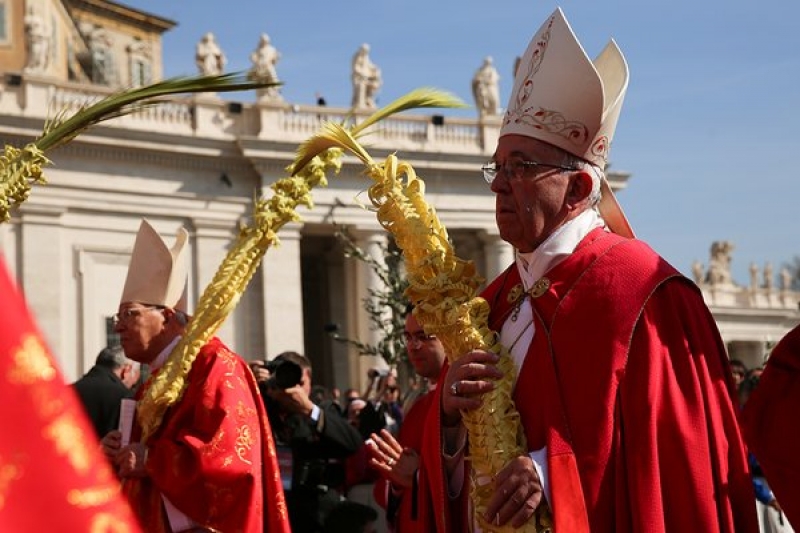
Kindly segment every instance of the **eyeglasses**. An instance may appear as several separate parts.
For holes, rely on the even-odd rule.
[[[505,164],[500,165],[495,161],[491,161],[482,166],[483,176],[488,184],[492,184],[500,172],[504,173],[508,179],[514,180],[518,180],[522,179],[526,171],[530,168],[552,168],[570,171],[575,171],[580,169],[559,165],[525,160],[513,158],[506,161]]]
[[[152,310],[161,310],[165,308],[162,306],[146,306],[148,307],[134,308],[129,308],[117,313],[112,316],[112,322],[115,326],[121,322],[129,322],[132,318],[141,314],[145,311]]]
[[[427,342],[434,341],[437,337],[434,335],[428,335],[423,332],[425,331],[419,331],[414,333],[404,332],[403,337],[404,344],[407,346],[414,344],[415,345],[421,345]]]

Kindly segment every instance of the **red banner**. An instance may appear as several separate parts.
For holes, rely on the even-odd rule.
[[[0,431],[0,531],[70,531],[92,533],[141,533],[133,514],[120,492],[119,484],[100,449],[99,444],[75,394],[65,383],[61,374],[33,321],[22,297],[8,273],[0,256],[0,404],[2,427]]]

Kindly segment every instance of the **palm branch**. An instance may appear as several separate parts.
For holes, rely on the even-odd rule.
[[[148,106],[157,105],[165,96],[190,93],[239,91],[274,86],[280,83],[253,81],[241,72],[220,75],[171,78],[154,84],[128,89],[111,95],[91,105],[87,104],[68,119],[63,112],[46,121],[42,135],[21,149],[6,144],[0,159],[0,223],[9,221],[11,208],[24,202],[30,193],[31,185],[47,183],[41,169],[51,163],[44,153],[68,142],[85,130],[106,120],[129,114]]]
[[[324,123],[319,133],[306,140],[299,148],[294,164],[294,172],[300,171],[315,156],[332,147],[339,147],[350,151],[362,160],[365,164],[369,164],[371,160],[369,155],[357,141],[360,137],[364,135],[367,128],[390,116],[406,110],[425,108],[455,108],[466,107],[465,103],[455,96],[447,92],[432,88],[421,88],[412,91],[375,112],[360,123],[349,130],[342,125],[329,122]]]

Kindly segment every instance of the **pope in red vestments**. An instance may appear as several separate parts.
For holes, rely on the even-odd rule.
[[[432,390],[418,397],[404,417],[396,440],[388,431],[382,431],[380,435],[373,434],[368,448],[372,466],[380,472],[382,477],[375,483],[374,490],[375,500],[386,509],[387,521],[395,532],[400,533],[436,531],[435,508],[448,509],[441,503],[434,505],[428,470],[427,453],[422,453],[428,442],[439,433],[439,410],[435,400],[435,395]],[[434,390],[446,367],[446,356],[441,342],[434,336],[426,334],[410,311],[405,320],[404,338],[409,358],[417,374],[428,380]],[[449,528],[455,532],[459,528]],[[432,467],[439,467],[437,462]]]
[[[623,55],[613,40],[593,62],[585,54],[561,11],[557,9],[534,37],[520,63],[495,153],[483,173],[496,197],[496,219],[501,238],[516,248],[516,262],[492,282],[483,295],[491,307],[490,327],[498,333],[517,369],[513,396],[529,453],[513,458],[489,480],[493,491],[482,517],[484,529],[493,525],[520,528],[533,519],[546,524],[551,517],[556,533],[710,531],[735,533],[757,531],[753,492],[730,387],[728,363],[724,345],[698,288],[635,237],[604,176],[609,148],[627,86],[628,70]],[[462,410],[475,409],[500,375],[495,354],[475,350],[453,360],[439,392],[444,428],[459,426]],[[452,465],[444,464],[445,478],[432,483],[441,496],[458,474]],[[469,456],[467,441],[444,442],[445,453]]]
[[[743,410],[743,424],[746,440],[764,472],[765,477],[779,504],[791,523],[796,527],[800,522],[800,491],[797,484],[800,479],[800,426],[797,422],[800,409],[800,325],[785,336],[772,351],[757,387],[750,396]]]
[[[123,489],[147,533],[167,533],[181,531],[216,531],[238,533],[289,532],[288,515],[280,478],[274,441],[254,376],[245,362],[217,339],[212,337],[201,349],[186,373],[182,394],[168,409],[144,442],[138,416],[131,430],[130,444],[122,443],[122,433],[116,430],[103,438],[105,452],[113,461],[123,482]],[[165,362],[183,334],[188,319],[185,308],[187,233],[182,229],[173,248],[168,249],[155,231],[145,220],[138,234],[118,312],[115,316],[115,328],[127,357],[150,366],[153,374],[136,396],[140,406],[165,367]]]

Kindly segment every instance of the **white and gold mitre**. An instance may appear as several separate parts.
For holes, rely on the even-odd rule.
[[[533,37],[517,68],[513,88],[499,136],[514,134],[532,137],[560,148],[603,169],[607,162],[611,144],[628,84],[629,74],[627,63],[616,43],[612,39],[594,62],[589,58],[568,23],[561,9],[557,8]],[[601,180],[602,199],[598,207],[609,228],[621,236],[634,237],[633,232],[606,179]]]
[[[606,163],[611,143],[628,83],[628,67],[620,50],[612,40],[593,63],[588,57],[559,8],[548,19],[534,36],[519,64],[500,135],[517,134],[531,137],[544,141],[603,168]]]
[[[188,233],[182,226],[178,231],[175,244],[170,249],[153,227],[143,218],[134,244],[125,284],[120,302],[138,302],[151,305],[158,305],[172,308],[187,313],[186,289],[188,278]]]

